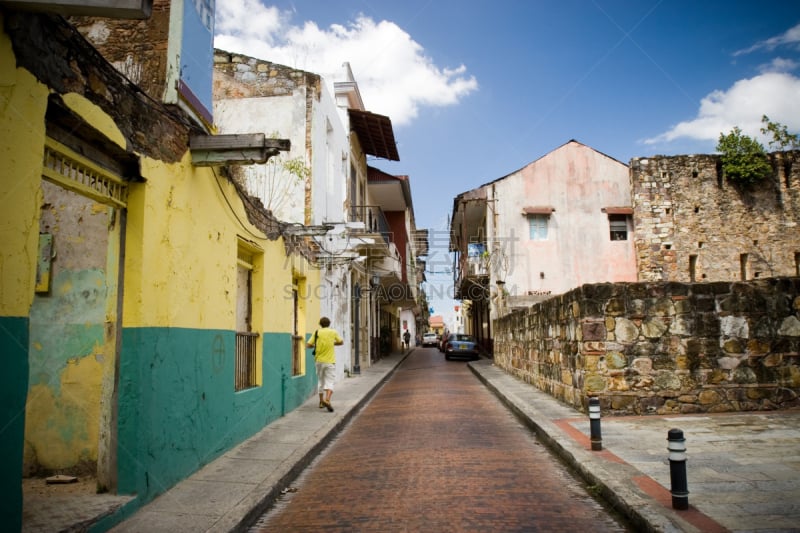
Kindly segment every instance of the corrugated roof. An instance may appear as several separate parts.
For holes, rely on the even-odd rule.
[[[348,109],[351,129],[357,134],[363,150],[366,154],[385,159],[395,161],[400,160],[393,132],[391,121],[389,117],[355,109]]]

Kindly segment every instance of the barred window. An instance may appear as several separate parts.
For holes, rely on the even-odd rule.
[[[237,259],[237,279],[236,322],[235,347],[235,392],[258,386],[258,372],[259,334],[253,330],[253,286],[255,253],[240,244]]]

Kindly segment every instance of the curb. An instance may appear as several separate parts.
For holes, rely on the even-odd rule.
[[[207,532],[246,532],[252,524],[274,504],[282,493],[311,463],[364,407],[384,384],[397,370],[402,363],[413,351],[413,348],[403,354],[389,371],[381,377],[377,381],[356,403],[353,407],[348,410],[318,439],[311,439],[315,443],[304,449],[300,458],[296,461],[286,461],[292,465],[277,481],[271,484],[271,488],[254,503],[240,504],[250,508],[231,525],[225,515]],[[316,394],[312,399],[316,402]]]

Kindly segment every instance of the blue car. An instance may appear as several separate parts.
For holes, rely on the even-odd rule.
[[[447,338],[444,344],[444,351],[446,360],[450,360],[454,358],[459,358],[478,359],[480,356],[479,347],[474,337],[468,334],[452,333]]]

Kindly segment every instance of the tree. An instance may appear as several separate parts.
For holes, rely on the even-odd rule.
[[[764,148],[758,141],[742,133],[740,127],[734,127],[732,131],[728,134],[721,133],[716,149],[721,155],[722,168],[727,178],[737,183],[750,184],[760,180],[770,175],[772,168],[769,162]]]
[[[776,122],[771,122],[767,115],[762,115],[762,122],[763,126],[760,130],[763,135],[771,135],[772,139],[769,141],[769,145],[772,150],[793,150],[800,149],[800,139],[797,134],[789,134],[786,126]]]

